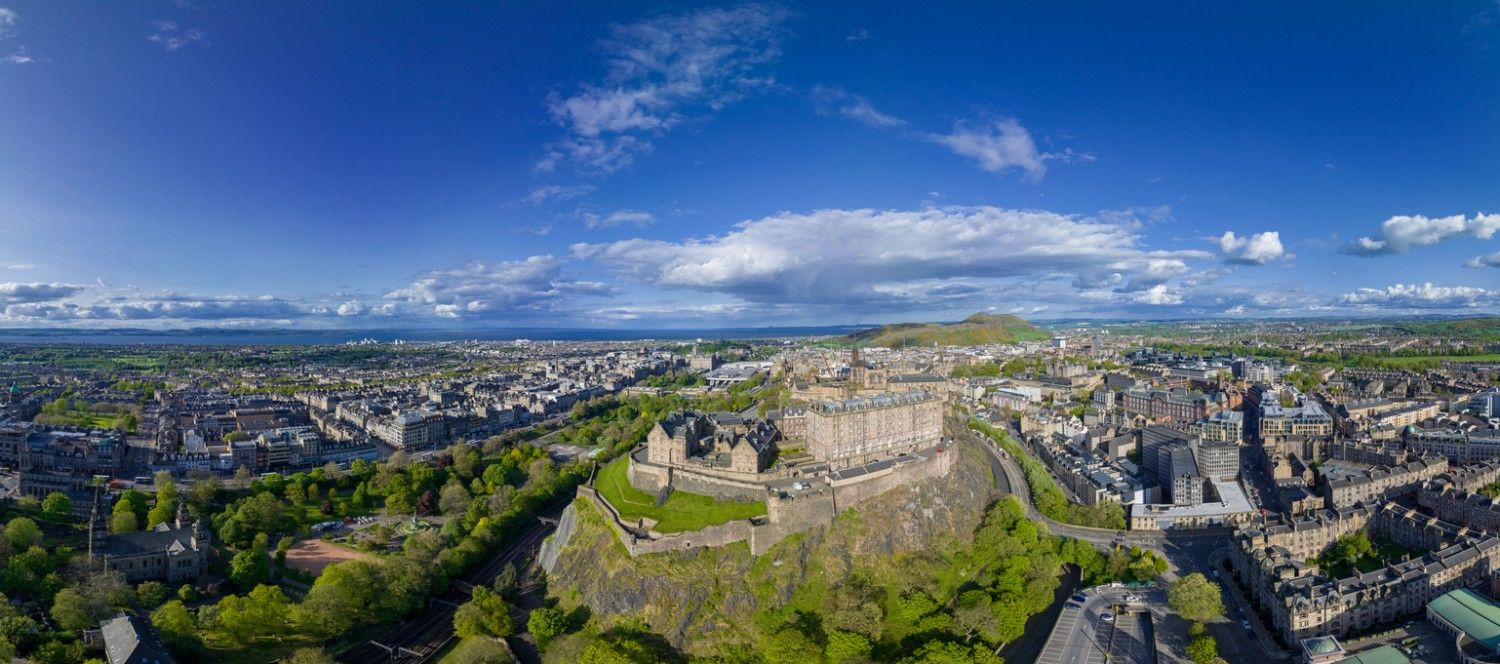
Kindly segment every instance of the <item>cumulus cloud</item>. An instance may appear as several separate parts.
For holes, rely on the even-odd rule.
[[[193,45],[207,45],[207,32],[195,27],[182,28],[175,20],[160,20],[153,22],[154,31],[147,37],[148,41],[159,44],[168,52],[175,52],[185,47]]]
[[[1339,303],[1359,307],[1398,308],[1428,308],[1437,309],[1491,306],[1500,305],[1500,291],[1468,286],[1436,286],[1429,282],[1421,284],[1396,284],[1383,289],[1363,288],[1340,296]]]
[[[45,302],[63,299],[81,291],[84,287],[76,285],[56,283],[22,283],[8,282],[0,284],[0,303],[7,304],[21,304]]]
[[[1500,252],[1490,254],[1481,256],[1476,256],[1465,263],[1465,267],[1474,268],[1493,267],[1500,268]]]
[[[945,288],[969,289],[968,295],[978,296],[980,287],[963,280],[1040,276],[1062,276],[1074,279],[1079,288],[1109,288],[1123,292],[1149,289],[1189,270],[1184,259],[1209,257],[1206,252],[1154,252],[1141,249],[1137,236],[1122,224],[1043,211],[1025,211],[986,207],[949,207],[914,210],[821,210],[805,214],[788,213],[739,223],[727,234],[677,242],[641,239],[573,246],[576,256],[599,261],[626,275],[657,286],[723,293],[750,301],[831,304],[906,302],[947,294]]]
[[[679,15],[662,16],[612,28],[610,36],[599,44],[608,61],[608,73],[599,83],[585,83],[569,96],[553,95],[547,104],[553,119],[567,131],[565,137],[550,146],[547,156],[537,164],[538,170],[549,171],[566,162],[590,171],[609,172],[624,168],[652,148],[651,140],[695,114],[710,115],[748,96],[770,88],[775,80],[761,70],[780,57],[781,26],[789,14],[780,6],[753,3],[727,8],[710,8]]]
[[[1467,236],[1479,239],[1490,239],[1500,228],[1500,214],[1477,214],[1470,218],[1460,214],[1445,217],[1431,218],[1420,215],[1401,215],[1390,217],[1382,223],[1377,237],[1363,236],[1342,248],[1345,253],[1361,256],[1373,256],[1408,253],[1413,247],[1431,246],[1446,240]]]
[[[452,318],[489,311],[506,313],[518,310],[544,311],[556,308],[566,297],[590,295],[607,295],[612,291],[604,284],[567,278],[561,272],[566,260],[550,255],[540,255],[521,260],[492,263],[478,262],[454,269],[430,271],[419,276],[406,286],[386,293],[385,299],[428,306],[435,315]]]
[[[595,187],[591,185],[572,185],[568,186],[554,185],[549,185],[532,190],[526,197],[527,202],[537,205],[550,201],[562,201],[586,196],[594,191]]]
[[[9,64],[28,64],[36,62],[35,58],[29,55],[23,46],[16,52],[1,59],[0,61]]]
[[[1277,231],[1268,231],[1244,237],[1237,236],[1233,231],[1226,231],[1217,241],[1226,261],[1234,263],[1260,265],[1285,257],[1285,251]]]
[[[350,300],[340,304],[335,311],[338,316],[345,317],[361,315],[365,309],[362,303],[357,300]]]
[[[821,86],[815,86],[811,93],[815,110],[821,115],[830,115],[835,113],[869,126],[879,128],[891,128],[905,125],[907,121],[878,110],[864,97],[850,93],[840,88]]]
[[[1132,296],[1131,301],[1135,303],[1157,306],[1168,305],[1179,305],[1183,303],[1183,297],[1181,291],[1169,287],[1165,284],[1158,284],[1139,292]]]
[[[630,224],[638,226],[644,226],[653,222],[656,218],[651,213],[638,210],[622,209],[603,216],[592,213],[581,213],[580,216],[584,221],[587,227],[591,229],[605,228],[622,225]]]
[[[14,10],[4,7],[0,7],[0,37],[8,37],[13,31],[14,26],[18,24],[20,20],[20,16]]]

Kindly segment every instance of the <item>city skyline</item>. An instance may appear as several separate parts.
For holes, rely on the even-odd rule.
[[[1491,314],[1500,309],[1500,130],[1492,120],[1500,109],[1500,4],[1490,1],[1353,12],[1280,3],[1253,7],[998,6],[949,12],[785,3],[588,4],[565,14],[531,6],[256,6],[186,1],[105,5],[0,1],[0,327],[470,328],[794,326],[956,319],[981,310],[1033,318],[1224,318]]]

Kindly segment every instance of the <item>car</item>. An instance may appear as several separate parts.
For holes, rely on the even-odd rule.
[[[1103,622],[1114,622],[1114,615],[1107,613],[1100,616],[1100,620]]]
[[[1071,599],[1077,602],[1081,603],[1086,601],[1086,596],[1080,593],[1071,595]]]
[[[1242,619],[1240,622],[1241,626],[1248,631],[1251,629],[1249,621]]]

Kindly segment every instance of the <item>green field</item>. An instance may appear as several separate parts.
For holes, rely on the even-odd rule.
[[[1495,362],[1500,361],[1500,354],[1478,354],[1474,355],[1446,355],[1424,356],[1392,356],[1379,358],[1381,362],[1393,365],[1409,365],[1433,362],[1453,361],[1458,362]]]
[[[626,459],[622,458],[600,469],[594,487],[627,521],[644,517],[657,520],[654,530],[664,533],[690,531],[739,519],[746,519],[767,514],[764,502],[742,502],[720,501],[707,496],[676,491],[658,508],[655,496],[635,489],[628,483]]]

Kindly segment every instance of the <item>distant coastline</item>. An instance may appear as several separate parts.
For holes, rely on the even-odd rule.
[[[643,329],[528,328],[456,329],[397,329],[381,330],[359,329],[319,330],[235,330],[213,329],[150,330],[134,328],[91,330],[45,329],[0,329],[0,343],[55,343],[121,345],[320,345],[372,340],[386,342],[398,340],[420,342],[465,341],[511,341],[521,339],[536,341],[592,341],[753,339],[842,335],[868,327],[860,325],[831,326]]]

